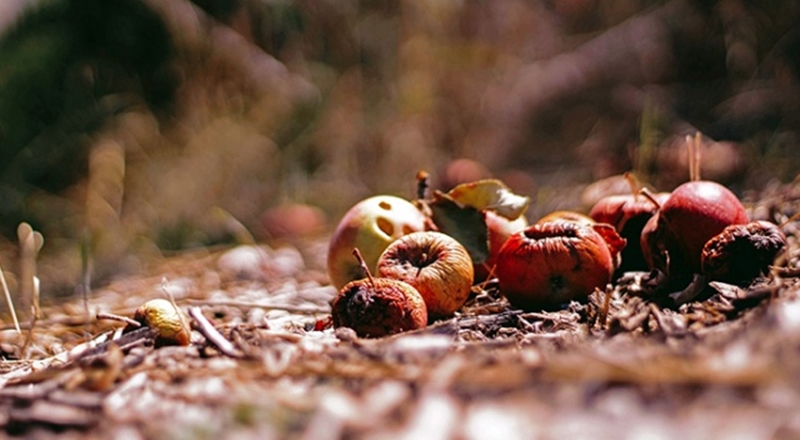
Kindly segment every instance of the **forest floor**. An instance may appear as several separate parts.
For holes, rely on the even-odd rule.
[[[681,439],[735,438],[800,438],[800,295],[797,230],[792,222],[784,227],[789,240],[788,252],[771,274],[744,288],[716,282],[706,286],[700,295],[679,306],[664,307],[648,299],[646,273],[629,273],[604,292],[595,292],[585,304],[574,303],[557,312],[526,313],[510,308],[492,281],[474,287],[472,297],[456,316],[416,331],[378,339],[360,339],[351,330],[331,328],[329,302],[336,292],[327,282],[324,265],[327,237],[284,246],[243,246],[186,253],[148,270],[147,276],[116,280],[93,292],[86,303],[80,298],[44,307],[33,332],[6,327],[0,335],[0,346],[7,360],[0,363],[0,424],[7,435],[31,438],[263,438],[415,438],[512,439],[516,438]],[[192,316],[192,342],[189,346],[154,348],[148,337],[120,336],[124,323],[96,317],[99,312],[130,316],[145,300],[170,296]],[[778,221],[797,213],[800,191],[786,185],[761,195],[752,213]],[[25,353],[19,347],[29,338]]]

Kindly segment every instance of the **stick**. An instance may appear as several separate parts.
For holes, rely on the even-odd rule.
[[[194,319],[197,326],[197,330],[213,345],[221,352],[229,357],[238,358],[242,357],[242,353],[213,326],[205,317],[199,307],[191,307],[188,311],[189,315]]]

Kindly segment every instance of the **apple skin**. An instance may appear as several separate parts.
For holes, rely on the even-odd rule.
[[[645,225],[657,211],[659,207],[644,196],[630,194],[628,195],[614,195],[605,197],[598,201],[589,213],[590,217],[600,223],[606,223],[612,225],[616,230],[628,243],[621,253],[621,263],[617,273],[636,270],[646,270],[650,267],[644,255],[640,243],[640,238]],[[670,193],[662,193],[652,194],[659,205],[663,205],[669,197]]]
[[[662,206],[655,220],[651,219],[642,234],[642,242],[646,244],[653,267],[665,272],[671,279],[682,282],[693,274],[701,272],[701,254],[706,242],[720,233],[728,226],[748,223],[749,219],[745,209],[737,197],[729,190],[716,182],[706,181],[692,181],[683,184],[676,188]],[[650,223],[655,221],[655,229]]]
[[[469,296],[474,279],[473,263],[467,250],[457,240],[443,233],[431,231],[409,233],[390,244],[380,257],[377,266],[377,273],[382,277],[401,280],[416,288],[424,300],[430,320],[450,316],[463,305]]]
[[[375,272],[380,255],[393,241],[402,236],[414,232],[423,231],[429,228],[429,219],[412,203],[402,198],[386,195],[379,195],[362,200],[349,209],[340,221],[330,240],[327,258],[327,270],[332,285],[339,289],[349,282],[366,277],[366,275],[353,257],[353,249],[358,248],[369,270]]]
[[[474,265],[474,274],[475,282],[480,282],[487,279],[492,268],[496,266],[497,258],[500,249],[507,239],[513,234],[523,230],[529,226],[526,216],[522,215],[516,219],[511,220],[491,210],[484,210],[484,219],[487,227],[488,243],[488,256],[485,262]]]
[[[536,223],[539,224],[550,222],[560,221],[575,222],[582,225],[591,225],[595,223],[595,220],[584,214],[578,212],[566,210],[558,210],[550,213],[539,219]]]
[[[496,269],[500,291],[509,301],[512,306],[528,311],[556,308],[572,300],[584,300],[597,288],[603,288],[610,282],[614,267],[614,256],[605,239],[590,226],[572,222],[555,221],[533,225],[509,238],[500,250]],[[608,226],[609,232],[614,233],[613,229]]]

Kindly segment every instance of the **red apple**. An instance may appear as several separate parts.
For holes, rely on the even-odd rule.
[[[488,243],[488,256],[483,263],[474,265],[475,281],[482,281],[486,280],[492,270],[496,266],[497,256],[501,247],[510,236],[524,229],[528,226],[528,222],[524,214],[514,220],[510,220],[503,216],[498,214],[492,210],[484,210],[484,219],[487,227]]]
[[[614,254],[619,248],[610,249],[606,239],[592,227],[574,222],[555,221],[533,225],[509,238],[500,250],[496,269],[501,293],[507,298],[512,306],[526,310],[551,309],[573,300],[583,300],[595,289],[604,287],[610,282],[614,267]],[[616,234],[611,227],[606,225],[605,233]]]
[[[664,272],[671,278],[677,280],[685,279],[701,271],[701,256],[702,250],[707,241],[721,232],[728,226],[748,223],[748,216],[739,199],[729,190],[716,182],[706,181],[692,181],[683,184],[676,188],[662,206],[657,217],[655,230],[647,230],[647,238],[642,240],[647,242],[653,265]]]
[[[430,319],[450,316],[464,304],[470,293],[474,278],[473,263],[466,249],[458,241],[447,235],[439,232],[427,231],[408,234],[390,244],[380,257],[377,266],[377,272],[382,277],[402,280],[418,290],[425,302]]]
[[[375,271],[378,259],[387,246],[399,237],[414,232],[426,230],[429,220],[417,207],[407,200],[395,196],[381,195],[365,199],[353,206],[342,218],[332,236],[329,246],[327,260],[328,275],[333,286],[340,290],[347,282],[363,278],[367,276],[352,256],[353,248],[359,248],[369,270]]]
[[[640,244],[640,238],[645,225],[658,209],[669,197],[670,193],[658,193],[653,195],[655,202],[642,195],[615,195],[604,197],[594,205],[588,215],[597,222],[611,224],[621,236],[626,239],[627,245],[622,252],[619,271],[646,270],[649,266],[643,254]]]

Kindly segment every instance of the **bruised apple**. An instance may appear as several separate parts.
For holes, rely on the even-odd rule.
[[[359,248],[369,270],[375,272],[378,259],[387,246],[399,237],[414,232],[427,230],[428,219],[420,210],[409,201],[395,196],[380,195],[365,199],[350,208],[340,221],[332,236],[329,246],[327,260],[328,275],[333,286],[340,290],[348,282],[364,278],[364,272],[352,256],[353,249]]]
[[[412,286],[400,280],[370,276],[366,278],[350,282],[345,285],[331,303],[333,327],[351,327],[359,337],[380,337],[425,327],[428,319],[426,306],[419,292]]]
[[[574,222],[555,221],[536,224],[510,237],[500,250],[496,269],[500,291],[509,301],[512,306],[529,311],[540,309],[552,309],[573,300],[583,300],[595,289],[605,287],[610,281],[615,268],[615,259],[625,243],[609,225],[599,225],[603,234],[595,230],[596,225],[584,225]]]
[[[379,258],[377,269],[379,276],[404,281],[417,289],[425,302],[430,319],[449,316],[464,304],[470,293],[474,277],[473,264],[468,252],[458,241],[443,233],[430,231],[412,233],[402,237],[391,244]]]

